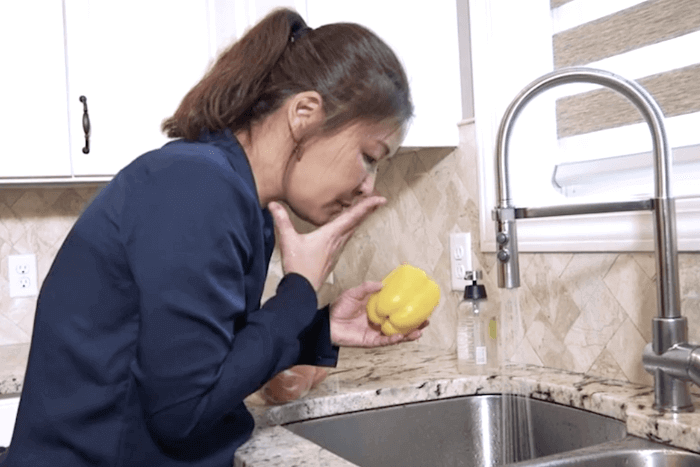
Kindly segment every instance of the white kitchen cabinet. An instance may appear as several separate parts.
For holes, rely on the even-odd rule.
[[[215,55],[217,55],[230,45],[234,41],[238,39],[250,28],[256,24],[275,8],[289,8],[298,12],[306,20],[306,6],[307,0],[209,0],[210,6],[210,13],[213,19],[209,22],[212,27],[211,33],[215,43]]]
[[[161,120],[170,116],[186,93],[204,74],[216,47],[213,31],[219,21],[213,17],[213,0],[193,0],[173,2],[168,0],[34,0],[19,2],[3,2],[0,6],[0,57],[8,72],[1,91],[3,148],[0,166],[0,183],[108,180],[120,169],[142,153],[161,146],[168,140],[160,131]],[[89,153],[82,150],[86,147],[81,96],[86,96],[90,124]]]
[[[10,445],[18,410],[20,400],[20,396],[0,396],[0,446],[6,447]]]
[[[372,30],[389,44],[404,64],[409,79],[415,110],[415,115],[403,145],[407,147],[423,147],[458,146],[458,124],[462,117],[461,101],[460,60],[458,46],[457,6],[455,0],[435,0],[428,3],[412,2],[398,2],[394,0],[355,0],[351,2],[335,0],[306,0],[309,26],[315,27],[334,22],[356,22]]]
[[[71,176],[66,93],[66,68],[64,56],[64,35],[62,7],[61,1],[45,1],[10,1],[0,2],[0,60],[3,70],[2,85],[0,89],[0,179],[49,176]]]
[[[314,28],[332,22],[355,22],[370,28],[389,44],[403,62],[409,78],[415,110],[415,115],[403,144],[406,147],[435,147],[458,146],[458,124],[462,117],[462,109],[457,14],[456,0],[436,0],[427,5],[416,3],[401,3],[394,0],[355,0],[351,2],[338,0],[254,0],[242,1],[228,0],[235,8],[235,28],[228,31],[233,25],[217,28],[217,39],[220,44],[226,42],[232,37],[240,37],[242,31],[253,25],[275,7],[288,7],[294,9]]]
[[[159,147],[167,141],[160,131],[161,121],[171,115],[187,91],[199,80],[216,55],[275,7],[294,7],[314,27],[337,21],[354,21],[373,29],[398,53],[409,75],[416,112],[404,146],[457,146],[457,123],[461,117],[456,12],[455,0],[437,0],[428,8],[409,6],[398,8],[392,0],[358,0],[352,3],[322,0],[193,0],[173,2],[168,0],[33,0],[0,3],[0,58],[6,71],[0,92],[2,148],[0,152],[0,184],[55,182],[105,181],[143,152]],[[86,147],[81,96],[85,96],[90,123],[89,153],[82,152]]]
[[[203,75],[210,61],[210,51],[207,0],[193,0],[174,2],[167,0],[66,0],[66,38],[68,70],[68,92],[73,176],[111,176],[139,155],[163,145],[168,139],[159,131],[162,120],[171,116],[186,93]],[[82,124],[83,105],[79,96],[86,96],[91,128],[89,152],[84,153],[85,139]]]

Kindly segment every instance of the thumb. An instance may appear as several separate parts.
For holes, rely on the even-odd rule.
[[[268,205],[268,209],[272,215],[275,225],[279,231],[281,236],[284,236],[291,231],[296,232],[288,214],[285,208],[280,204],[276,202],[270,202]]]
[[[381,290],[383,286],[381,282],[367,281],[359,285],[353,290],[356,292],[357,298],[362,299],[368,296]]]

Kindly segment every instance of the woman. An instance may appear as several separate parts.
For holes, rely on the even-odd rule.
[[[297,364],[334,366],[339,346],[380,346],[418,338],[421,332],[388,338],[369,326],[364,311],[367,297],[382,285],[368,282],[344,293],[329,309],[317,310],[316,295],[353,230],[385,200],[373,192],[377,163],[395,154],[412,111],[406,75],[392,51],[372,33],[354,24],[333,24],[311,31],[296,13],[282,9],[269,15],[220,57],[209,73],[187,95],[174,115],[163,123],[164,132],[176,140],[135,160],[115,177],[79,218],[56,257],[39,296],[31,351],[15,432],[5,466],[230,466],[235,451],[252,433],[253,419],[241,401],[278,373]],[[261,307],[260,301],[274,240],[275,225],[285,274],[274,296]],[[319,229],[305,235],[297,234],[280,202]]]

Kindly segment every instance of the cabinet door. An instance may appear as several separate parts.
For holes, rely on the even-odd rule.
[[[161,122],[173,113],[188,90],[203,76],[210,61],[209,2],[205,0],[172,1],[166,0],[65,0],[66,7],[69,92],[69,106],[73,171],[74,176],[111,176],[141,154],[163,145],[168,140],[160,131]],[[82,125],[83,106],[79,96],[86,96],[91,128],[89,153],[84,153],[85,141]]]
[[[68,137],[65,54],[64,49],[63,13],[61,3],[53,0],[0,1],[0,62],[3,70],[0,91],[0,180],[11,178],[70,176],[71,172]]]
[[[306,0],[310,27],[315,27],[334,22],[354,22],[368,27],[388,43],[403,62],[409,79],[415,110],[415,116],[403,145],[417,147],[442,146],[458,146],[457,125],[461,119],[461,98],[457,22],[457,8],[455,0],[435,0],[428,3],[420,2],[398,2],[394,0],[356,0],[352,1]]]
[[[214,18],[210,21],[210,30],[216,45],[216,53],[221,52],[235,41],[241,38],[245,32],[257,23],[273,10],[279,8],[288,8],[296,11],[306,19],[306,0],[209,0],[210,8]]]

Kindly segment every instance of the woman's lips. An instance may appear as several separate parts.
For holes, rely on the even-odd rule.
[[[332,214],[330,215],[335,216],[341,213],[347,208],[352,205],[351,203],[347,203],[339,200],[336,200],[330,207]]]

